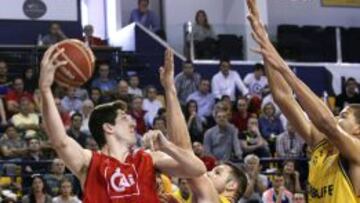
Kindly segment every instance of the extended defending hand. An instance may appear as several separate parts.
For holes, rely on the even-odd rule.
[[[160,79],[162,86],[166,89],[174,86],[174,59],[172,50],[169,48],[165,51],[164,64],[161,68],[160,66]]]

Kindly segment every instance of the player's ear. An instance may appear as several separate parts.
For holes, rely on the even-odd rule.
[[[226,184],[225,189],[229,191],[233,191],[237,189],[238,185],[236,181],[232,180],[230,181]]]
[[[113,134],[114,130],[113,125],[112,125],[109,123],[104,123],[102,127],[103,127],[104,134]]]

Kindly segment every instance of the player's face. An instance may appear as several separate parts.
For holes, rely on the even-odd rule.
[[[343,130],[352,135],[354,135],[358,134],[359,128],[359,124],[357,124],[356,119],[350,107],[346,107],[339,113],[338,123],[341,127]]]
[[[212,182],[218,192],[220,193],[224,192],[224,191],[229,180],[230,172],[231,174],[231,169],[229,166],[225,165],[218,165],[220,166],[216,166],[212,171],[208,172],[208,176]]]
[[[117,137],[118,138],[122,140],[120,141],[125,141],[127,144],[132,145],[136,143],[135,129],[136,125],[136,124],[134,120],[131,116],[127,114],[123,111],[122,110],[118,110],[118,115],[116,119],[115,120],[115,133]]]

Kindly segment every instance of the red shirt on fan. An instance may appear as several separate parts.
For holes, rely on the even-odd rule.
[[[93,152],[93,156],[89,167],[87,177],[84,188],[84,197],[83,202],[88,203],[159,203],[159,199],[157,194],[156,187],[155,171],[153,162],[151,156],[143,150],[135,150],[133,153],[127,156],[125,163],[121,163],[117,160],[101,153]]]

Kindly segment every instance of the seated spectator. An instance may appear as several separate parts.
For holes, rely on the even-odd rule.
[[[303,192],[296,192],[298,193],[294,193],[293,198],[293,203],[306,203],[305,196]]]
[[[33,101],[33,96],[32,94],[25,91],[24,88],[24,84],[22,79],[20,78],[15,78],[13,81],[13,85],[11,90],[9,90],[5,96],[6,105],[7,109],[11,116],[19,111],[19,105],[21,98],[26,97],[31,101]]]
[[[89,124],[88,126],[90,116],[94,108],[94,105],[92,101],[88,99],[83,102],[82,111],[80,113],[82,116],[82,124],[80,130],[80,131],[88,136],[90,135]]]
[[[203,10],[198,10],[195,16],[195,22],[193,26],[193,38],[195,46],[196,56],[196,58],[206,58],[208,59],[214,57],[216,52],[216,39],[217,37],[214,31],[212,26],[209,23],[207,15],[205,11]]]
[[[353,78],[351,77],[347,79],[345,85],[345,92],[343,92],[339,95],[336,96],[336,101],[335,105],[337,109],[337,112],[340,112],[341,108],[342,109],[349,104],[356,103],[360,103],[360,97],[358,84],[356,80]]]
[[[128,83],[124,80],[120,80],[118,83],[116,91],[114,97],[115,100],[121,100],[129,104],[131,103],[131,96],[128,91]]]
[[[100,89],[95,87],[93,87],[92,89],[91,87],[90,94],[90,99],[94,104],[96,106],[106,102],[106,101],[102,95],[102,93]]]
[[[239,133],[242,133],[247,130],[247,124],[249,119],[252,115],[251,114],[248,110],[248,100],[244,97],[240,97],[237,101],[236,107],[236,111],[232,113],[232,116],[231,123],[235,125],[239,131]]]
[[[205,154],[205,152],[203,146],[200,142],[193,142],[193,146],[192,144],[193,150],[195,155],[201,159],[204,163],[207,169],[207,171],[211,171],[216,165],[217,163],[217,159],[216,161],[215,157]]]
[[[199,73],[195,73],[194,70],[193,64],[189,61],[183,63],[182,72],[181,72],[175,76],[175,85],[180,104],[184,107],[186,105],[186,101],[189,95],[197,91],[201,78],[200,74]]]
[[[197,113],[198,111],[198,107],[196,101],[192,100],[190,100],[186,105],[184,115],[187,122],[188,130],[190,134],[192,143],[193,142],[195,141],[202,142],[203,140],[203,125],[201,119],[198,115]]]
[[[288,203],[292,202],[293,196],[293,194],[285,188],[284,183],[284,176],[281,174],[276,174],[274,178],[273,185],[273,187],[267,190],[263,193],[262,200],[265,203]]]
[[[227,116],[227,112],[223,110],[218,110],[215,115],[216,126],[209,129],[205,132],[204,139],[204,148],[206,152],[214,156],[218,160],[226,161],[229,160],[237,160],[242,159],[242,149],[239,142],[238,135],[238,131],[233,125],[228,122]]]
[[[241,93],[244,96],[248,95],[249,91],[243,82],[240,76],[237,71],[230,70],[231,65],[229,60],[223,58],[220,62],[220,71],[212,77],[212,91],[214,95],[217,99],[221,99],[221,97],[225,95],[230,96],[231,101],[235,101],[235,97],[236,89],[238,89]]]
[[[40,203],[38,202],[45,203],[52,203],[52,199],[50,195],[47,192],[47,187],[46,182],[45,182],[43,177],[39,174],[36,174],[31,176],[32,179],[31,184],[31,189],[29,193],[23,197],[21,202],[24,203]]]
[[[38,114],[33,113],[30,108],[31,108],[29,99],[27,97],[23,97],[20,101],[19,111],[20,112],[12,116],[11,121],[14,125],[15,127],[29,135],[34,135],[39,128],[40,119]]]
[[[244,80],[244,84],[248,87],[249,91],[249,94],[253,97],[263,98],[263,95],[265,95],[269,92],[268,83],[266,76],[264,76],[264,65],[257,63],[259,64],[255,64],[253,73],[249,73],[245,76]]]
[[[143,100],[142,97],[138,96],[134,96],[132,99],[131,106],[130,115],[135,119],[136,123],[136,132],[141,135],[143,135],[146,131],[147,129],[144,117],[146,113],[147,112],[142,109],[143,104]]]
[[[296,192],[301,192],[300,178],[300,174],[299,172],[295,170],[295,162],[296,161],[288,160],[284,162],[283,172],[284,178],[284,185],[290,192],[294,194]]]
[[[98,88],[101,90],[102,96],[106,99],[108,99],[116,92],[117,84],[116,80],[110,78],[110,68],[108,64],[104,63],[103,63],[99,65],[98,74],[98,76],[92,81],[91,86],[93,88]]]
[[[62,121],[65,128],[68,129],[70,127],[71,123],[71,117],[69,112],[65,110],[63,106],[61,105],[61,101],[58,97],[54,98],[57,109],[58,110]]]
[[[88,91],[84,88],[80,87],[76,87],[75,90],[75,97],[81,99],[79,100],[84,101],[89,98]]]
[[[149,9],[149,0],[138,0],[138,8],[133,10],[132,11],[130,17],[129,24],[135,22],[142,24],[144,26],[154,32],[156,32],[160,30],[160,21],[157,15],[153,11]]]
[[[243,150],[245,154],[254,154],[261,158],[264,157],[270,157],[271,155],[269,149],[268,144],[262,136],[259,129],[258,123],[258,119],[253,117],[252,117],[248,119],[247,131],[241,134],[240,139],[240,143]]]
[[[153,121],[153,130],[160,130],[166,137],[167,135],[166,120],[164,118],[160,117],[155,117]]]
[[[94,27],[91,25],[85,25],[83,29],[84,36],[82,37],[82,41],[89,46],[100,46],[104,45],[103,41],[101,40],[102,39],[93,35],[94,33]]]
[[[59,195],[53,198],[52,203],[81,203],[81,202],[78,198],[78,197],[73,194],[73,189],[72,182],[69,180],[65,178],[62,181],[61,179],[60,186]]]
[[[8,75],[8,68],[7,64],[4,60],[0,59],[0,96],[3,97],[8,91],[10,89],[11,81]]]
[[[22,138],[15,127],[12,125],[8,125],[5,130],[5,134],[1,137],[0,142],[0,147],[2,156],[7,159],[18,158],[24,155],[27,151],[26,147],[26,143]]]
[[[62,179],[66,178],[73,182],[73,176],[70,174],[65,174],[65,164],[63,160],[56,158],[55,158],[52,163],[51,168],[51,172],[50,174],[46,174],[44,175],[44,179],[46,183],[49,188],[49,191],[52,196],[59,194],[60,188],[60,183]]]
[[[85,133],[81,132],[81,128],[83,119],[81,114],[76,112],[77,113],[72,114],[71,119],[71,123],[70,127],[67,131],[67,134],[75,140],[83,147],[86,145],[86,140],[88,136]]]
[[[56,23],[52,23],[50,26],[49,31],[49,33],[43,37],[42,41],[44,45],[48,45],[47,46],[55,44],[67,38],[67,37],[63,32],[61,28],[60,24]]]
[[[192,197],[191,190],[190,190],[188,185],[186,179],[180,178],[178,180],[178,190],[176,190],[173,194],[173,196],[177,199],[179,203],[187,203],[192,201]]]
[[[33,94],[36,88],[37,89],[38,87],[38,77],[34,73],[34,69],[32,68],[27,68],[24,73],[23,76],[24,85],[24,89],[25,91]]]
[[[67,89],[67,93],[65,97],[61,100],[61,104],[64,110],[64,111],[69,112],[75,111],[79,112],[81,110],[82,106],[82,101],[78,98],[75,95],[75,90],[77,90],[73,87],[68,87]]]
[[[301,136],[297,135],[292,126],[288,122],[286,130],[281,134],[277,136],[276,143],[276,155],[279,157],[285,158],[294,157],[299,157],[303,156],[303,148],[305,143]]]
[[[153,86],[149,86],[146,90],[146,97],[143,101],[143,110],[147,112],[145,117],[145,121],[148,127],[152,127],[153,121],[158,111],[161,107],[163,107],[162,103],[157,99],[157,91],[155,87]]]
[[[267,95],[263,97],[261,104],[261,109],[263,109],[266,104],[271,103],[273,104],[276,110],[275,111],[276,113],[274,114],[279,115],[283,113],[281,112],[279,107],[278,106],[275,102],[271,93],[267,94]]]
[[[260,158],[253,154],[248,154],[244,159],[244,167],[248,180],[247,187],[243,196],[240,200],[239,203],[253,202],[261,202],[261,198],[262,194],[268,187],[269,183],[268,179],[265,175],[261,174]]]
[[[275,113],[275,108],[273,104],[269,103],[264,106],[262,113],[259,119],[259,125],[260,131],[264,139],[268,141],[270,145],[271,152],[275,152],[275,148],[276,136],[283,132],[284,131],[281,120],[280,119]]]
[[[93,151],[98,151],[99,149],[99,147],[97,143],[94,138],[89,136],[90,137],[87,137],[85,148],[90,150]]]
[[[128,90],[129,94],[138,96],[142,97],[143,96],[143,92],[142,91],[139,87],[140,81],[139,77],[135,74],[136,75],[131,75],[129,78],[129,86]]]
[[[43,160],[46,158],[43,154],[41,148],[40,140],[37,138],[30,138],[32,139],[28,139],[27,144],[28,153],[24,156],[23,160],[28,161],[33,161],[34,163],[38,161]],[[24,168],[24,172],[28,174],[41,173],[45,172],[44,168],[42,165],[34,164],[26,164],[26,165]]]

